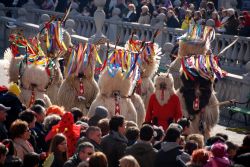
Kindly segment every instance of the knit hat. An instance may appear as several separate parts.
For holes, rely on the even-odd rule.
[[[97,106],[95,110],[95,112],[94,116],[90,118],[88,123],[90,127],[91,126],[96,126],[99,120],[100,120],[107,117],[108,116],[108,112],[107,108],[106,108],[103,106]]]
[[[20,88],[19,87],[16,83],[11,82],[8,89],[10,90],[8,91],[16,95],[17,96],[19,96],[21,92]]]
[[[226,144],[222,143],[216,143],[212,145],[211,148],[211,152],[213,153],[214,157],[222,158],[222,157],[226,156],[227,148]]]

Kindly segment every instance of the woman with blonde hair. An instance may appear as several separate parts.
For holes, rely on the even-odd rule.
[[[120,167],[140,167],[140,166],[138,162],[133,156],[129,155],[127,156],[125,156],[119,160],[120,164]]]

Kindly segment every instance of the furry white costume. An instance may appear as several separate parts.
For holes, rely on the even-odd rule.
[[[133,104],[137,113],[137,123],[138,127],[141,127],[145,120],[146,112],[144,104],[142,99],[141,96],[135,93],[130,96],[130,97]]]
[[[143,46],[143,41],[133,40],[133,36],[132,39],[128,39],[130,40],[126,43],[125,48],[134,52],[141,52],[141,62],[140,69],[141,77],[141,81],[139,81],[137,86],[136,89],[136,93],[140,95],[141,96],[144,103],[145,108],[147,109],[148,104],[149,100],[151,94],[155,91],[154,86],[152,79],[153,76],[156,72],[158,68],[159,64],[159,63],[156,59],[156,52],[158,52],[158,46],[155,44],[150,42],[146,42]]]
[[[70,52],[68,51],[73,45],[71,41],[71,37],[69,33],[65,30],[61,28],[60,29],[62,30],[58,30],[63,32],[62,38],[63,40],[62,42],[64,43],[65,47],[64,49],[57,47],[56,48],[51,50],[48,53],[48,49],[46,45],[46,35],[51,35],[49,34],[45,34],[49,32],[47,31],[43,32],[38,35],[41,46],[42,49],[45,55],[46,55],[50,58],[51,62],[53,59],[53,65],[54,63],[53,70],[53,77],[51,81],[46,90],[47,95],[50,97],[52,104],[58,104],[57,99],[58,92],[61,85],[63,81],[63,78],[62,73],[60,69],[59,61],[60,57],[64,57],[66,62],[69,56]]]
[[[80,108],[83,112],[85,116],[86,115],[91,104],[94,100],[99,91],[98,86],[94,78],[95,62],[95,57],[91,57],[90,61],[88,62],[86,67],[78,66],[79,64],[78,63],[79,57],[74,58],[76,59],[70,60],[66,60],[66,62],[71,60],[73,64],[71,68],[76,70],[69,74],[68,76],[68,71],[70,67],[65,68],[65,72],[66,78],[64,79],[62,84],[58,92],[58,104],[65,107],[66,110],[71,110],[71,108],[76,107]]]
[[[146,117],[145,121],[153,124],[158,126],[162,126],[165,130],[168,128],[169,124],[173,122],[177,122],[181,117],[182,115],[180,103],[178,96],[175,93],[173,78],[171,74],[163,74],[163,73],[155,77],[155,82],[154,80],[155,86],[155,91],[150,97],[149,103],[148,105]]]
[[[49,82],[49,77],[47,73],[47,71],[44,67],[37,65],[27,65],[21,70],[24,70],[20,73],[22,73],[20,80],[21,78],[21,88],[20,101],[26,105],[28,107],[29,107],[33,104],[35,99],[43,99],[45,102],[47,107],[51,106],[51,102],[48,96],[46,95],[45,90],[45,89]]]
[[[134,106],[131,100],[128,96],[131,89],[131,78],[124,78],[123,74],[122,74],[121,70],[118,70],[118,71],[114,77],[110,76],[107,70],[106,70],[101,73],[98,83],[100,91],[96,98],[91,105],[89,110],[88,117],[92,117],[93,116],[95,112],[95,108],[98,106],[103,106],[107,108],[109,113],[108,116],[110,118],[116,114],[124,116],[126,120],[128,120],[133,121],[137,123],[137,114]]]

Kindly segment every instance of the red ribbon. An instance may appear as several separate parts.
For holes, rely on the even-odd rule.
[[[115,115],[120,115],[120,108],[119,103],[117,97],[115,97]]]
[[[28,107],[30,107],[34,104],[35,100],[35,93],[33,89],[32,92],[30,99],[30,102]]]
[[[142,82],[141,77],[140,79],[137,83],[136,88],[136,92],[138,95],[142,95],[142,89],[141,88]]]
[[[82,81],[80,79],[80,95],[83,95],[84,91],[84,87]]]

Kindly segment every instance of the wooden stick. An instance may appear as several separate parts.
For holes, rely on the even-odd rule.
[[[235,99],[230,100],[221,102],[220,102],[216,104],[209,105],[209,106],[214,107],[224,105],[233,104],[231,103],[237,100]]]

